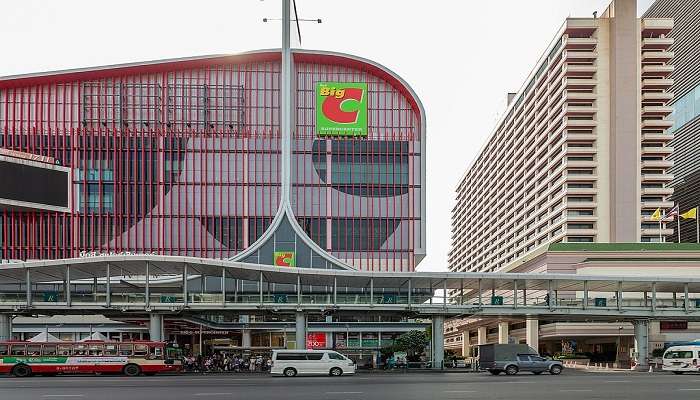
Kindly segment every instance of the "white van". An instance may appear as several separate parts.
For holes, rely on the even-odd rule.
[[[676,374],[681,374],[685,372],[700,372],[700,367],[699,363],[700,357],[700,345],[688,345],[686,346],[673,346],[667,349],[663,356],[663,362],[662,371],[670,371]]]
[[[341,354],[332,350],[274,350],[272,358],[271,374],[292,377],[298,375],[309,375],[318,374],[336,376],[355,373],[355,365],[353,361]]]

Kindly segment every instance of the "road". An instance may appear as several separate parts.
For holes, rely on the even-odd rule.
[[[272,400],[277,399],[381,400],[490,399],[584,400],[595,399],[653,399],[694,400],[700,398],[700,375],[670,375],[663,373],[591,373],[567,370],[560,376],[539,375],[493,376],[487,374],[445,373],[373,374],[369,373],[337,378],[323,377],[307,377],[285,378],[262,375],[194,375],[139,377],[135,378],[95,376],[35,377],[26,379],[0,378],[0,400],[50,400],[54,399],[77,400],[152,400],[205,399],[209,400],[238,399]]]

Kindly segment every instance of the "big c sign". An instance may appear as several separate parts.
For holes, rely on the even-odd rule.
[[[367,136],[367,83],[337,82],[318,82],[316,88],[316,133],[320,136]]]

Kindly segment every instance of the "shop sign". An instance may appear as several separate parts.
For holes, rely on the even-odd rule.
[[[176,303],[177,299],[176,296],[170,295],[161,295],[160,298],[160,302],[163,303]]]
[[[288,296],[285,294],[275,294],[273,295],[274,303],[287,303],[288,301]]]
[[[296,267],[295,254],[293,251],[274,251],[274,266],[292,267]]]
[[[354,136],[367,137],[367,126],[367,84],[363,82],[318,82],[316,88],[316,133],[320,136]]]
[[[687,330],[688,328],[688,322],[686,321],[660,321],[660,330]]]
[[[58,292],[53,291],[43,292],[43,301],[46,302],[57,302],[58,300]]]
[[[396,295],[384,294],[380,299],[380,304],[396,304],[397,302],[397,297]]]
[[[491,305],[503,305],[504,303],[503,297],[501,296],[492,296],[491,299]]]
[[[326,348],[326,332],[312,332],[307,334],[307,348],[310,349],[322,348]]]
[[[595,297],[594,302],[595,307],[606,307],[607,305],[607,299],[605,298],[596,298]]]

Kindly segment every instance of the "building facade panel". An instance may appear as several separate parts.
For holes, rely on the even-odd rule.
[[[74,206],[70,213],[3,211],[0,215],[0,259],[48,259],[123,252],[230,258],[250,247],[269,228],[280,209],[282,156],[282,134],[280,130],[280,52],[264,52],[235,56],[209,57],[0,79],[0,147],[53,157],[73,170],[71,201]],[[298,222],[308,236],[322,248],[349,265],[361,269],[412,271],[424,254],[424,181],[422,109],[410,89],[397,77],[373,63],[348,56],[309,52],[295,53],[291,176],[291,203]],[[319,136],[316,131],[316,85],[321,81],[367,83],[367,137]]]

